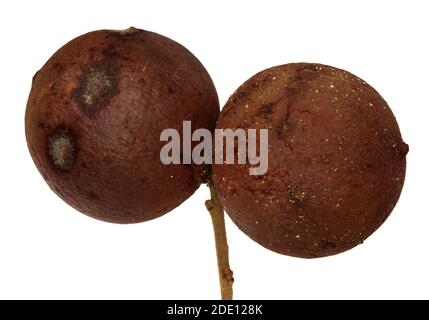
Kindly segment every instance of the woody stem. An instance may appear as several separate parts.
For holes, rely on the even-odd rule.
[[[216,249],[218,266],[219,277],[222,300],[233,300],[233,284],[234,280],[232,271],[229,264],[229,250],[227,240],[223,207],[220,202],[214,189],[211,181],[209,181],[208,186],[210,190],[211,198],[205,202],[206,207],[210,214],[212,221],[214,232]]]

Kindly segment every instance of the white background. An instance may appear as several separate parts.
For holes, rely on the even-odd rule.
[[[406,183],[400,200],[391,217],[365,244],[338,256],[314,260],[304,260],[278,255],[263,248],[248,238],[228,218],[227,225],[231,254],[231,263],[235,273],[235,298],[240,299],[365,298],[429,298],[429,268],[428,151],[429,31],[429,1],[423,1],[204,1],[0,1],[0,8],[0,122],[0,298],[46,298],[217,299],[219,294],[212,228],[203,204],[209,193],[204,187],[177,209],[161,218],[147,223],[126,226],[103,223],[84,216],[61,201],[47,186],[37,171],[27,151],[24,133],[24,113],[32,76],[59,47],[76,36],[98,28],[121,29],[133,26],[161,33],[185,45],[203,62],[216,84],[222,106],[237,87],[255,73],[267,67],[290,62],[320,62],[349,70],[372,84],[389,103],[399,122],[404,139],[410,146]]]

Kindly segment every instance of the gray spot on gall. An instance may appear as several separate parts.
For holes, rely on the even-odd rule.
[[[74,139],[70,131],[63,126],[58,126],[48,137],[48,155],[50,160],[55,167],[63,171],[69,171],[72,167],[74,162],[76,150]]]
[[[118,81],[118,73],[116,67],[111,63],[102,61],[92,65],[84,71],[79,81],[80,85],[75,91],[73,95],[85,113],[90,114],[104,107],[108,100],[116,93]]]

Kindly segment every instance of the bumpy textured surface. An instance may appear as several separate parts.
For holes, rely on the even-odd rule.
[[[403,141],[395,118],[385,101],[376,91],[362,80],[348,72],[324,65],[299,63],[274,67],[258,73],[242,85],[231,97],[222,111],[216,128],[269,128],[269,163],[267,175],[249,176],[249,165],[213,165],[213,178],[215,187],[227,212],[240,229],[260,244],[276,252],[288,255],[308,258],[321,257],[340,253],[361,243],[379,227],[389,215],[398,200],[404,180],[408,147]]]
[[[163,165],[160,160],[160,149],[167,142],[160,142],[160,134],[163,129],[174,128],[182,132],[182,120],[191,120],[193,129],[202,128],[213,129],[219,112],[218,98],[212,81],[201,63],[185,48],[172,40],[151,32],[131,28],[123,31],[95,31],[76,38],[57,51],[34,77],[26,113],[26,135],[29,149],[37,167],[51,188],[65,201],[83,213],[102,220],[119,223],[135,223],[155,218],[174,208],[191,195],[198,187],[205,170],[204,166],[186,165]]]

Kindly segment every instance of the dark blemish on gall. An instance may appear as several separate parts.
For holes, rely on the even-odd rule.
[[[175,92],[175,91],[171,86],[167,86],[167,90],[168,94],[174,94]]]
[[[45,129],[45,124],[43,122],[39,121],[37,123],[37,127],[40,129]]]
[[[261,106],[255,115],[257,116],[261,116],[265,118],[268,115],[273,113],[273,109],[274,103],[270,102],[271,103],[264,104]]]
[[[56,63],[53,65],[53,69],[58,70],[56,71],[61,71],[65,68],[64,67],[61,63],[56,62],[58,63]]]
[[[336,244],[330,241],[322,239],[320,242],[320,245],[319,245],[321,249],[328,250],[332,250],[337,248]]]
[[[277,123],[277,125],[275,128],[276,133],[279,138],[284,138],[288,131],[290,131],[290,126],[291,126],[289,122],[289,117],[290,116],[286,115]]]
[[[108,59],[116,58],[120,57],[120,55],[117,51],[115,46],[111,44],[110,43],[102,52],[103,55]]]
[[[99,198],[97,194],[95,192],[91,191],[89,192],[88,193],[88,197],[93,200],[98,200]]]

